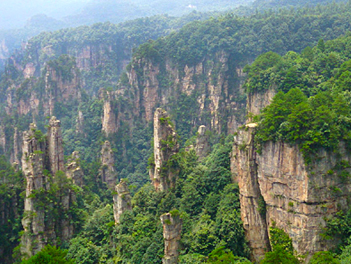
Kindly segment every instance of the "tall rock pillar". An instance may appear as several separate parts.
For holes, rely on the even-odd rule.
[[[177,210],[174,210],[173,212],[161,215],[160,217],[163,227],[163,234],[165,246],[164,251],[164,256],[162,260],[162,264],[174,264],[178,263],[179,251],[179,240],[181,239],[182,225],[182,221]]]
[[[53,175],[55,175],[58,170],[63,171],[65,170],[64,161],[63,146],[61,128],[61,124],[60,120],[57,120],[55,116],[52,116],[49,122],[49,127],[47,132],[48,154],[50,170]]]
[[[175,186],[175,182],[177,177],[178,171],[175,165],[172,161],[173,156],[178,153],[179,149],[179,145],[177,139],[177,135],[168,115],[166,111],[160,108],[157,108],[154,117],[154,163],[149,171],[150,177],[154,186],[157,191],[165,191]]]
[[[115,186],[116,193],[113,197],[113,201],[114,201],[113,207],[115,223],[118,224],[120,223],[120,217],[125,211],[132,210],[131,200],[131,196],[126,182],[122,180],[121,180],[119,184]]]
[[[239,131],[237,136],[235,136],[232,158],[232,171],[235,179],[238,183],[240,191],[240,196],[241,216],[246,234],[251,250],[251,259],[258,262],[270,248],[266,217],[265,203],[262,197],[259,182],[257,171],[257,156],[254,146],[254,131],[257,124],[246,124],[246,129]]]
[[[113,189],[115,186],[117,178],[117,174],[114,165],[115,161],[114,154],[111,147],[111,143],[109,141],[105,141],[102,147],[101,154],[101,162],[102,166],[100,170],[100,174],[102,182],[106,182],[109,187],[109,188]]]
[[[207,156],[210,151],[209,139],[206,133],[207,130],[206,127],[207,126],[201,125],[198,130],[197,135],[195,149],[196,153],[200,160]]]
[[[46,142],[37,131],[35,124],[31,124],[29,131],[24,132],[23,137],[23,144],[22,167],[23,172],[26,179],[26,195],[24,209],[24,218],[22,219],[22,223],[24,230],[21,243],[21,252],[25,255],[30,256],[41,250],[45,245],[46,238],[45,237],[45,225],[44,220],[45,214],[43,209],[36,207],[36,199],[31,196],[35,191],[46,187],[46,176],[43,175],[43,170],[45,167],[45,156]]]

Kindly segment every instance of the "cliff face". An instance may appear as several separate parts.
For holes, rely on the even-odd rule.
[[[101,162],[102,166],[100,170],[100,173],[101,181],[107,183],[108,186],[112,189],[113,189],[116,183],[117,177],[117,173],[116,173],[114,165],[115,161],[114,154],[111,147],[111,143],[109,141],[105,141],[103,145],[102,144],[101,155]]]
[[[321,235],[326,224],[325,219],[334,215],[341,209],[347,208],[347,199],[351,185],[348,179],[341,176],[350,172],[349,166],[344,166],[340,164],[350,164],[351,156],[342,144],[339,147],[339,153],[331,153],[321,149],[316,153],[311,164],[307,166],[297,145],[291,146],[282,142],[267,142],[263,144],[261,154],[257,153],[254,143],[254,137],[257,124],[249,122],[244,130],[239,131],[235,137],[232,158],[232,170],[235,180],[239,183],[240,192],[241,214],[247,238],[252,249],[252,259],[258,261],[269,248],[269,228],[275,221],[276,227],[283,229],[292,239],[294,249],[298,254],[310,256],[315,252],[331,249],[335,245],[335,241],[322,239]],[[268,95],[274,92],[267,92],[265,96],[261,94],[262,102],[257,101],[258,108],[269,103]]]
[[[43,105],[44,111],[47,115],[53,115],[54,105],[55,107],[55,102],[65,102],[76,99],[80,99],[80,93],[81,83],[78,70],[74,64],[69,70],[68,73],[65,73],[66,76],[57,69],[56,69],[51,66],[47,65],[46,67],[45,82],[45,100]]]
[[[126,182],[122,180],[119,183],[115,188],[116,193],[113,197],[114,204],[113,205],[115,224],[118,224],[120,221],[120,217],[125,211],[132,210],[131,200],[131,196]]]
[[[257,169],[258,167],[257,158],[257,154],[254,147],[254,136],[255,124],[250,124],[246,127],[247,131],[239,131],[237,136],[235,136],[233,150],[231,167],[234,176],[234,180],[238,183],[240,191],[240,196],[241,216],[249,245],[251,249],[251,259],[257,262],[264,256],[264,253],[270,249],[268,233],[268,227],[264,207],[264,203],[262,200],[261,191],[258,179]]]
[[[140,59],[135,58],[132,62],[132,66],[127,73],[128,79],[128,83],[121,86],[119,92],[126,94],[133,110],[133,116],[142,118],[148,122],[152,121],[154,112],[157,107],[165,108],[170,114],[174,115],[181,104],[184,108],[183,113],[193,128],[197,127],[201,125],[205,125],[210,129],[219,133],[233,133],[238,127],[244,123],[245,109],[245,95],[242,87],[245,76],[241,67],[234,65],[233,59],[229,59],[227,54],[221,52],[211,59],[204,59],[204,61],[194,66],[186,65],[180,69],[180,66],[175,64],[168,60],[163,63],[155,63],[145,58]],[[118,129],[120,116],[115,116],[113,109],[119,108],[118,104],[113,106],[114,97],[109,96],[105,101],[103,123],[104,131],[108,133],[114,133]],[[184,120],[180,119],[175,122],[184,122]]]
[[[153,167],[149,169],[150,178],[157,192],[158,191],[165,191],[170,188],[174,187],[177,176],[177,168],[174,167],[172,161],[172,156],[179,152],[179,145],[177,141],[177,136],[168,115],[166,111],[158,107],[155,112],[154,119],[154,163]]]
[[[25,115],[32,111],[36,114],[39,114],[39,107],[42,107],[41,111],[44,111],[44,115],[53,115],[54,106],[56,102],[66,103],[71,100],[80,100],[80,95],[81,83],[79,71],[75,64],[65,65],[65,63],[72,62],[73,58],[65,57],[64,61],[54,61],[51,66],[47,64],[41,74],[41,77],[34,77],[35,67],[33,63],[28,63],[25,68],[19,67],[25,79],[22,83],[18,84],[13,83],[6,89],[7,104],[6,108],[7,114],[11,114],[15,112],[21,115]],[[62,67],[67,67],[63,72]]]
[[[21,253],[25,256],[30,256],[38,252],[48,243],[56,245],[58,237],[62,241],[68,241],[72,236],[74,231],[71,222],[71,217],[69,213],[69,209],[75,200],[75,194],[65,183],[67,178],[64,172],[65,168],[63,162],[62,138],[61,134],[60,123],[55,117],[52,117],[49,124],[48,133],[46,136],[36,129],[35,124],[31,124],[29,131],[23,133],[22,159],[22,169],[27,181],[24,211],[24,216],[22,223],[24,229],[24,233],[21,240]],[[54,206],[62,215],[66,213],[67,217],[60,217],[52,215],[55,211]],[[51,188],[56,185],[59,188],[52,194]]]
[[[179,251],[179,240],[181,239],[182,225],[182,220],[179,215],[173,215],[170,213],[166,213],[168,214],[161,215],[161,217],[160,217],[163,227],[163,234],[165,246],[164,251],[164,256],[162,260],[162,264],[174,264],[178,263]]]

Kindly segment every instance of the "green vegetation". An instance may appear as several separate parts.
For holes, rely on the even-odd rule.
[[[351,114],[349,110],[351,102],[349,95],[349,87],[345,84],[348,74],[351,55],[346,47],[351,44],[351,36],[346,36],[325,43],[321,40],[317,46],[309,50],[310,58],[306,58],[306,50],[300,54],[289,52],[281,58],[278,54],[268,53],[261,56],[248,68],[249,78],[245,84],[249,92],[262,92],[268,89],[276,89],[278,92],[270,104],[265,108],[257,119],[259,127],[256,137],[259,150],[266,141],[283,141],[292,144],[298,144],[307,163],[311,162],[311,158],[321,148],[331,151],[336,151],[340,146],[340,142],[344,142],[348,149],[351,145],[350,122]],[[341,178],[348,178],[347,171],[340,173]]]
[[[20,231],[22,230],[21,217],[18,217],[23,214],[24,201],[22,192],[25,190],[24,178],[21,171],[16,172],[12,166],[7,162],[7,158],[4,156],[0,156],[0,206],[2,213],[0,216],[0,247],[2,250],[0,254],[0,262],[13,262],[12,254],[14,249],[18,244],[18,240],[20,237]]]
[[[21,264],[74,264],[75,262],[74,260],[68,259],[67,258],[67,250],[61,250],[61,249],[54,246],[47,245],[47,246],[43,248],[40,252],[35,255],[27,260],[21,262]]]
[[[181,252],[182,259],[191,259],[195,258],[204,260],[213,250],[224,247],[211,255],[211,264],[220,259],[232,259],[234,255],[248,257],[248,250],[244,237],[244,232],[240,216],[238,185],[231,183],[230,163],[229,156],[232,143],[228,138],[224,144],[217,144],[210,155],[200,163],[193,150],[189,152],[181,151],[178,156],[180,169],[178,181],[175,188],[169,192],[156,193],[153,186],[149,184],[144,185],[132,198],[133,210],[125,212],[120,219],[120,225],[114,226],[112,210],[110,205],[99,206],[97,210],[86,221],[82,230],[77,237],[71,240],[68,256],[76,259],[76,263],[93,263],[114,261],[118,263],[159,263],[163,254],[163,242],[160,215],[169,212],[174,216],[179,215],[183,220],[182,242],[183,248]],[[244,259],[234,257],[239,261]]]

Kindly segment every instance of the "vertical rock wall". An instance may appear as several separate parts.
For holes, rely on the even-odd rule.
[[[125,211],[132,210],[131,200],[131,196],[126,182],[122,180],[121,180],[119,184],[115,187],[116,194],[112,197],[114,202],[113,207],[115,223],[118,224],[120,223],[120,217]]]
[[[62,139],[61,126],[61,122],[54,117],[54,116],[50,118],[48,130],[47,133],[47,146],[49,162],[49,166],[52,174],[55,175],[58,170],[63,171],[65,170],[64,161],[63,148]]]
[[[66,167],[66,174],[68,178],[73,180],[74,184],[78,185],[78,186],[82,187],[84,183],[84,175],[82,170],[79,164],[79,158],[80,160],[79,153],[76,151],[74,151],[68,161]]]
[[[181,239],[182,225],[182,220],[178,214],[176,215],[169,213],[165,214],[160,216],[162,217],[160,217],[163,227],[163,234],[165,246],[164,251],[164,256],[162,260],[162,264],[174,264],[178,263],[179,251],[179,240]]]
[[[257,124],[247,124],[245,131],[239,131],[237,136],[234,139],[234,143],[231,166],[235,181],[238,182],[240,193],[241,217],[243,222],[247,240],[251,249],[251,259],[258,262],[270,248],[268,233],[268,228],[266,220],[266,215],[264,203],[262,199],[257,170],[257,154],[254,147],[254,131]]]
[[[56,245],[58,237],[62,242],[67,241],[72,237],[74,230],[69,212],[71,206],[75,201],[75,193],[70,189],[64,185],[67,179],[65,172],[65,167],[63,161],[63,153],[62,138],[60,126],[60,121],[53,116],[50,121],[47,135],[42,134],[37,128],[35,124],[31,124],[29,131],[24,132],[23,136],[22,157],[22,169],[27,183],[24,210],[24,215],[22,222],[24,233],[21,239],[21,252],[24,257],[29,257],[35,254],[39,251],[48,243]],[[47,192],[50,188],[52,184],[57,184],[58,188],[57,194],[49,194],[57,196],[49,198],[55,200],[55,203],[46,201]],[[60,213],[60,217],[53,217],[52,214],[55,206]],[[44,173],[46,171],[52,174]],[[61,217],[64,215],[68,217]]]
[[[207,135],[206,134],[206,130],[207,132],[206,126],[203,125],[199,127],[197,134],[196,142],[195,146],[195,150],[197,155],[200,159],[200,160],[207,156],[210,151],[211,147],[209,143],[209,139]]]
[[[26,179],[26,195],[24,209],[24,217],[22,220],[22,224],[24,229],[24,233],[21,240],[21,253],[24,255],[30,256],[41,250],[45,245],[46,239],[44,218],[45,216],[45,211],[36,207],[36,198],[30,196],[37,190],[46,188],[46,177],[43,173],[43,169],[46,169],[45,158],[46,144],[35,136],[36,129],[36,125],[31,123],[29,131],[24,132],[23,137],[23,145],[22,150],[23,154],[22,159],[22,169]]]
[[[263,144],[259,155],[254,144],[255,131],[258,124],[250,123],[235,136],[232,157],[232,171],[235,179],[238,183],[240,190],[241,216],[243,221],[247,239],[252,250],[252,259],[258,261],[269,248],[269,227],[275,222],[276,227],[283,229],[291,237],[296,254],[307,255],[306,262],[314,252],[327,250],[333,248],[335,241],[329,240],[324,240],[321,236],[326,225],[325,219],[334,216],[341,209],[347,208],[347,202],[351,187],[350,179],[341,176],[351,174],[350,165],[343,167],[339,164],[351,164],[351,156],[342,143],[339,147],[338,153],[332,153],[322,149],[317,151],[312,158],[312,163],[307,166],[297,145],[290,145],[283,142],[267,142]],[[252,94],[248,100],[248,111],[257,115],[261,108],[269,104],[275,93],[269,90],[262,94]]]
[[[100,175],[102,182],[105,182],[112,189],[113,189],[116,183],[117,177],[117,173],[116,173],[114,165],[115,161],[114,154],[111,147],[111,143],[109,141],[105,141],[103,145],[102,144],[101,155],[101,162],[102,166],[100,170]]]
[[[149,171],[150,177],[154,186],[157,191],[165,191],[170,188],[174,187],[178,172],[177,168],[173,167],[173,164],[171,160],[173,155],[179,152],[179,145],[177,141],[177,135],[169,119],[169,117],[166,111],[160,108],[155,110],[154,121],[154,163],[153,167]]]

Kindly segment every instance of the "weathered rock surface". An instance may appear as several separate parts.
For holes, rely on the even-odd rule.
[[[132,210],[131,199],[131,197],[129,189],[126,182],[125,181],[121,180],[119,184],[115,187],[116,194],[112,197],[114,202],[113,207],[115,223],[118,224],[120,223],[120,217],[125,211]]]
[[[65,170],[64,161],[63,146],[61,128],[61,121],[57,120],[55,116],[54,116],[50,118],[48,130],[47,133],[47,146],[50,170],[53,175],[55,175],[58,170],[63,171]]]
[[[276,227],[283,229],[292,239],[294,249],[298,254],[307,255],[307,261],[314,252],[328,250],[335,246],[335,241],[322,239],[321,235],[326,225],[325,219],[333,216],[340,210],[348,207],[347,202],[351,187],[350,181],[339,176],[343,171],[350,174],[351,168],[340,168],[340,162],[351,164],[351,156],[341,143],[338,154],[320,150],[316,153],[312,163],[306,166],[304,159],[297,145],[291,146],[282,142],[267,142],[263,144],[261,154],[257,153],[254,144],[254,137],[256,124],[247,124],[245,131],[240,131],[235,138],[232,159],[232,171],[240,189],[241,215],[248,240],[252,250],[252,259],[258,261],[269,247],[269,241],[268,237],[269,227],[275,222]]]
[[[177,135],[169,119],[169,117],[166,111],[160,108],[155,110],[154,121],[154,165],[149,171],[150,178],[157,192],[158,191],[165,191],[170,188],[174,187],[178,172],[177,168],[174,167],[171,160],[173,155],[177,154],[179,150],[179,145],[177,139]]]
[[[19,134],[17,127],[16,126],[14,130],[13,141],[13,151],[11,153],[10,162],[13,163],[20,164],[19,157],[19,156],[21,152],[20,145],[21,147],[22,143],[23,142],[19,141],[23,139],[20,139]]]
[[[203,125],[199,127],[197,136],[196,140],[195,149],[197,156],[201,159],[207,156],[207,155],[210,151],[211,147],[210,147],[208,135],[206,134],[207,128],[206,130],[206,126]]]
[[[174,264],[178,263],[179,251],[179,240],[181,239],[182,225],[182,220],[178,214],[173,216],[170,212],[166,214],[162,214],[160,218],[163,226],[163,234],[165,246],[164,251],[164,256],[162,260],[162,264]]]
[[[72,236],[74,231],[69,212],[70,207],[75,200],[75,195],[73,191],[69,189],[63,191],[59,190],[55,199],[60,206],[57,210],[69,217],[61,218],[55,218],[50,215],[51,210],[46,209],[56,206],[53,204],[47,204],[41,194],[46,192],[50,187],[50,182],[61,182],[66,175],[57,175],[60,170],[63,174],[65,170],[63,160],[62,137],[60,127],[60,121],[53,116],[49,123],[48,132],[46,136],[38,131],[35,124],[31,124],[29,131],[24,132],[23,136],[22,157],[22,169],[27,182],[24,209],[24,215],[22,222],[24,233],[21,239],[21,253],[25,256],[31,256],[39,251],[48,243],[56,245],[58,237],[62,241],[68,241]],[[43,171],[48,170],[52,176]]]
[[[25,176],[27,185],[26,188],[26,195],[24,209],[25,215],[22,220],[22,224],[24,229],[24,233],[21,240],[21,253],[30,256],[38,252],[44,247],[47,240],[45,230],[45,226],[44,221],[45,213],[43,209],[40,209],[35,206],[36,202],[35,198],[31,197],[31,196],[35,191],[46,187],[46,176],[44,176],[43,171],[45,167],[45,153],[46,149],[45,142],[41,141],[35,136],[36,128],[36,124],[31,124],[29,131],[23,133],[23,145],[22,149],[23,153],[22,158],[22,169]]]
[[[234,133],[238,127],[245,122],[245,107],[246,103],[243,86],[243,82],[245,77],[241,67],[234,66],[228,59],[228,55],[223,52],[219,52],[212,60],[206,60],[193,66],[186,65],[180,69],[179,66],[168,60],[162,65],[152,62],[147,59],[134,58],[131,69],[127,73],[129,83],[121,86],[118,91],[127,99],[132,111],[132,116],[136,118],[141,118],[147,122],[152,121],[154,112],[157,107],[162,107],[171,112],[176,105],[187,104],[189,112],[185,114],[192,124],[194,128],[200,125],[205,125],[213,131],[220,133]],[[107,92],[108,94],[104,102],[103,131],[109,134],[117,131],[121,119],[125,121],[126,115],[121,116],[120,111],[121,105],[111,96],[111,92]]]
[[[71,156],[68,160],[66,167],[66,173],[67,177],[73,180],[74,184],[78,185],[78,186],[82,187],[84,183],[84,174],[80,166],[79,162],[80,157],[78,152],[76,151],[74,151]]]
[[[239,131],[237,136],[235,136],[233,150],[231,167],[234,176],[234,180],[238,183],[240,191],[241,218],[243,222],[247,240],[251,249],[251,259],[257,262],[263,257],[265,252],[270,249],[266,217],[262,203],[261,191],[260,189],[257,170],[257,154],[254,148],[254,136],[255,124],[251,124],[247,126],[246,131]]]
[[[111,143],[109,141],[105,141],[103,145],[102,144],[101,155],[101,162],[102,166],[100,170],[100,173],[101,181],[107,183],[108,186],[112,189],[113,189],[116,183],[117,178],[117,174],[114,165],[115,161],[114,154],[111,147]]]

